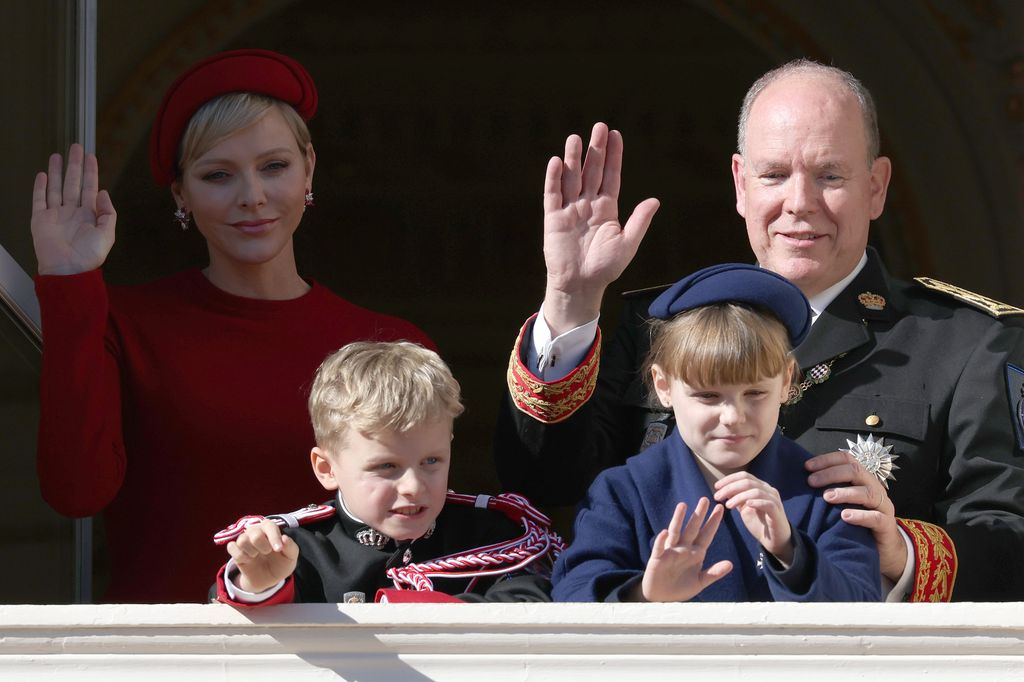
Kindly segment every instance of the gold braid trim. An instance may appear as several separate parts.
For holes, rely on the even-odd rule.
[[[565,420],[589,400],[595,390],[598,373],[601,341],[601,333],[599,327],[594,341],[587,355],[578,367],[567,376],[557,381],[545,382],[536,377],[522,362],[520,351],[526,332],[536,314],[522,326],[511,354],[507,375],[508,388],[514,403],[519,410],[543,423],[552,424]]]
[[[916,567],[913,587],[909,601],[914,602],[950,602],[958,568],[958,562],[955,546],[949,535],[939,526],[925,522],[907,519],[897,518],[897,522],[909,535],[915,548],[916,556]]]
[[[982,295],[942,281],[926,277],[914,277],[916,282],[930,289],[944,294],[981,310],[996,318],[1001,318],[1007,316],[1024,314],[1024,309],[1000,302]]]

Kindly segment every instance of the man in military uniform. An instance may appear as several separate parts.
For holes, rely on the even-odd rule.
[[[843,519],[871,529],[879,546],[883,574],[891,583],[890,600],[1024,600],[1024,369],[1024,326],[1015,315],[1024,312],[928,278],[909,283],[890,278],[876,252],[867,247],[869,223],[882,213],[891,171],[890,160],[879,155],[876,113],[869,93],[850,73],[801,60],[768,73],[754,84],[744,100],[732,168],[739,211],[758,262],[796,283],[810,300],[815,319],[809,336],[795,351],[804,378],[779,420],[785,434],[819,456],[808,462],[810,485],[826,488],[827,501],[860,506],[844,510]],[[639,371],[649,343],[644,324],[647,306],[660,290],[628,294],[623,322],[602,359],[597,317],[604,292],[632,259],[659,204],[653,198],[640,203],[623,226],[619,224],[617,204],[622,154],[622,136],[597,123],[584,162],[580,137],[569,136],[564,158],[549,161],[544,194],[547,287],[541,312],[525,324],[510,360],[508,409],[501,416],[495,449],[503,485],[548,504],[576,502],[599,470],[615,465],[671,432],[671,416],[652,406]]]

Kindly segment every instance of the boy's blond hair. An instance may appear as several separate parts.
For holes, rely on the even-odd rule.
[[[652,345],[644,368],[645,376],[650,380],[650,367],[656,363],[668,377],[681,380],[694,387],[752,383],[781,374],[791,363],[791,349],[786,328],[775,315],[765,309],[732,303],[719,303],[688,310],[667,321],[652,320]]]
[[[181,138],[175,170],[176,177],[180,179],[184,169],[222,140],[256,122],[270,109],[276,107],[282,114],[297,143],[299,149],[305,157],[311,138],[307,124],[291,105],[271,97],[255,93],[237,92],[219,96],[207,102],[199,108],[189,121]]]
[[[425,423],[441,419],[452,420],[463,412],[460,396],[460,387],[447,366],[436,353],[415,343],[403,342],[357,342],[345,346],[328,357],[316,372],[308,403],[317,445],[324,448],[337,447],[350,427],[370,436],[389,429],[401,433]]]

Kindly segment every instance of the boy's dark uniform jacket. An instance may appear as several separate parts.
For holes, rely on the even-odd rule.
[[[828,380],[809,387],[800,402],[783,408],[780,422],[785,434],[816,455],[846,448],[859,437],[883,438],[898,458],[889,492],[902,526],[914,542],[917,568],[911,600],[1024,600],[1024,372],[1024,327],[1021,316],[995,317],[944,292],[890,278],[874,249],[868,249],[868,264],[820,316],[795,354],[802,372],[831,363]],[[645,324],[647,308],[660,289],[627,296],[622,325],[602,358],[599,337],[579,368],[559,382],[543,383],[531,375],[524,364],[523,338],[529,340],[533,324],[524,325],[509,365],[509,397],[499,419],[496,455],[499,474],[506,489],[522,492],[541,504],[568,504],[579,500],[595,475],[641,449],[642,442],[663,427],[647,428],[650,422],[661,418],[671,428],[671,414],[650,406],[639,371],[650,344]],[[976,296],[995,314],[1017,310]]]
[[[705,567],[725,559],[732,563],[733,571],[697,594],[691,601],[710,602],[763,601],[880,601],[879,553],[869,530],[845,523],[840,517],[842,508],[822,500],[822,491],[811,488],[802,474],[804,462],[812,455],[777,431],[746,471],[777,489],[792,527],[794,551],[790,565],[784,569],[747,530],[737,509],[728,510],[706,553]],[[570,547],[559,557],[553,576],[553,597],[558,601],[626,601],[630,591],[641,581],[657,535],[668,526],[678,501],[685,501],[692,510],[701,496],[712,500],[712,492],[698,468],[694,456],[677,433],[617,466],[600,473],[580,507],[575,526],[575,537]]]
[[[437,518],[435,530],[429,537],[397,546],[393,540],[380,549],[360,544],[355,538],[357,532],[368,527],[340,511],[328,518],[282,531],[295,541],[300,551],[296,569],[283,588],[266,601],[250,606],[283,603],[343,603],[347,592],[363,592],[367,601],[373,601],[378,589],[394,587],[386,575],[386,567],[402,566],[406,548],[410,550],[409,563],[421,562],[518,537],[523,529],[498,511],[446,504]],[[528,571],[480,579],[470,592],[469,578],[433,578],[435,590],[456,596],[467,602],[499,602],[550,601],[550,583],[547,578]],[[210,594],[221,601],[245,606],[230,600],[223,585],[223,567]],[[336,507],[335,500],[324,504]]]

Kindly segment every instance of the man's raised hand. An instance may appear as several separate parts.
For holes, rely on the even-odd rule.
[[[596,123],[593,128],[586,158],[582,159],[582,139],[577,135],[570,135],[566,141],[564,158],[553,157],[548,163],[544,189],[544,252],[547,271],[547,283],[544,306],[545,319],[555,336],[597,318],[604,292],[608,285],[619,277],[633,258],[660,204],[657,199],[649,198],[638,204],[624,225],[619,222],[618,207],[623,151],[622,135],[617,131],[610,131],[605,123]]]

